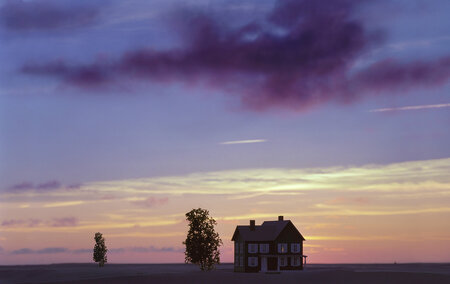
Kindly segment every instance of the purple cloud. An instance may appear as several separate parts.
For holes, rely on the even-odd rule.
[[[67,248],[57,247],[48,247],[50,248],[46,248],[38,250],[33,250],[28,248],[24,248],[12,251],[11,250],[11,254],[19,255],[24,254],[51,254],[68,252],[69,251]]]
[[[167,202],[168,204],[168,197],[160,198],[152,197],[150,197],[146,199],[141,201],[131,201],[131,203],[136,205],[149,208],[166,204]]]
[[[180,248],[172,247],[163,247],[159,248],[152,246],[148,246],[150,247],[136,247],[128,248],[127,250],[131,252],[145,253],[152,252],[184,252],[184,249]]]
[[[78,219],[74,217],[67,217],[65,218],[56,218],[51,221],[50,224],[53,227],[74,227],[78,225]]]
[[[372,94],[392,90],[406,91],[412,88],[438,86],[447,82],[450,77],[449,56],[430,62],[426,61],[403,63],[390,60],[383,60],[356,72],[353,67],[359,57],[379,44],[383,37],[381,32],[368,32],[365,28],[363,22],[355,17],[355,11],[366,1],[346,0],[280,0],[262,23],[252,22],[236,29],[227,27],[205,14],[184,11],[177,14],[177,22],[182,25],[185,43],[181,48],[163,51],[144,49],[125,52],[122,57],[112,61],[80,65],[62,60],[41,64],[24,64],[22,73],[57,77],[65,83],[84,88],[107,88],[128,80],[140,80],[165,84],[178,81],[188,84],[201,84],[213,88],[219,88],[238,96],[245,108],[260,111],[275,108],[289,109],[299,111],[330,102],[351,103]]]
[[[73,190],[78,189],[82,186],[79,184],[75,184],[66,186],[61,183],[61,182],[55,180],[51,180],[43,183],[35,184],[34,184],[30,182],[24,182],[13,185],[8,188],[8,191],[13,192],[19,192],[17,193],[29,191],[42,192],[52,191],[62,189],[69,190]]]
[[[44,222],[41,220],[32,218],[27,220],[21,219],[14,219],[6,220],[2,222],[1,226],[8,227],[24,226],[27,227],[35,227],[40,225]]]
[[[76,254],[80,254],[91,253],[93,252],[93,249],[75,249],[77,250],[72,250],[72,253]]]
[[[32,1],[8,0],[0,9],[0,15],[1,23],[6,29],[17,31],[53,30],[64,28],[73,28],[87,26],[94,24],[99,16],[99,12],[96,7],[70,3],[69,1],[51,0]]]
[[[24,191],[32,189],[34,189],[34,185],[32,183],[28,182],[21,182],[23,183],[16,184],[10,187],[9,189],[15,191]]]
[[[62,186],[60,182],[53,180],[54,181],[50,181],[40,184],[39,184],[35,187],[37,190],[41,190],[45,191],[48,190],[52,190],[60,188]]]
[[[22,248],[22,249],[15,250],[10,253],[13,254],[17,254],[15,255],[24,254],[31,254],[35,252],[36,251],[31,250],[33,249],[26,248]]]

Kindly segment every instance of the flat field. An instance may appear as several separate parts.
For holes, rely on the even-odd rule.
[[[196,266],[185,264],[107,264],[102,269],[94,264],[64,264],[9,266],[0,266],[0,283],[66,283],[70,284],[79,283],[112,283],[196,283],[230,283],[234,284],[243,283],[370,283],[450,283],[450,263],[431,264],[427,263],[415,264],[308,264],[304,271],[294,272],[282,272],[278,274],[254,273],[233,273],[233,264],[220,264],[215,271],[201,272]]]

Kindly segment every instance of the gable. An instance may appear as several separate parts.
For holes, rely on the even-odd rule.
[[[281,242],[301,242],[305,240],[303,236],[301,234],[293,224],[293,223],[289,221],[289,222],[283,229],[278,236],[277,235],[276,241]]]
[[[240,237],[238,228],[237,226],[232,237],[231,241],[239,241]]]
[[[232,237],[231,241],[275,241],[280,239],[285,240],[292,242],[300,242],[305,240],[301,234],[296,228],[290,220],[279,220],[277,221],[265,221],[259,226],[254,226],[254,229],[250,230],[250,226],[237,226]]]

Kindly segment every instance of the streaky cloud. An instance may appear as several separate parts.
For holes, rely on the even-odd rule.
[[[221,142],[220,144],[224,145],[241,144],[258,143],[268,142],[267,141],[266,139],[254,139],[252,140],[241,140],[231,141]]]
[[[400,111],[413,110],[432,109],[436,109],[450,107],[450,103],[446,103],[442,104],[438,104],[424,105],[408,106],[400,107],[384,108],[380,108],[371,110],[368,112],[389,112]]]

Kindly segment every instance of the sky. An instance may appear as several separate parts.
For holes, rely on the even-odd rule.
[[[0,235],[0,265],[75,262],[91,262],[95,231],[104,233],[110,263],[183,263],[187,224],[184,214],[194,208],[206,208],[218,223],[216,228],[223,240],[221,262],[233,262],[232,234],[237,225],[274,220],[280,215],[292,221],[305,238],[304,251],[310,263],[337,263],[450,262],[450,247],[450,83],[450,2],[445,0],[339,1],[285,0],[132,0],[126,1],[0,0]]]

